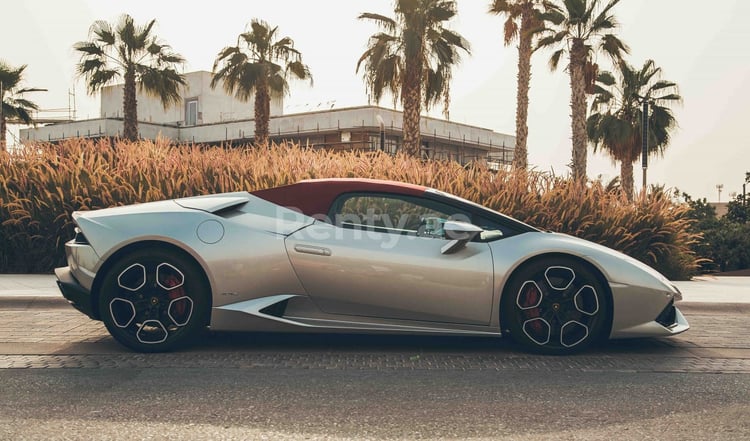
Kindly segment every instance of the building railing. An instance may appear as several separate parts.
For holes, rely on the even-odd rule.
[[[144,122],[139,122],[139,129],[147,127],[152,131],[158,131],[162,128],[176,130],[178,135],[174,142],[185,144],[194,143],[198,144],[203,143],[212,144],[224,142],[250,142],[254,137],[254,120],[197,125],[188,127]],[[400,125],[392,124],[382,127],[370,124],[363,120],[357,125],[352,124],[342,127],[339,119],[335,125],[322,126],[317,121],[315,127],[305,128],[298,124],[292,129],[282,131],[280,125],[271,118],[271,138],[277,140],[288,140],[304,143],[304,138],[319,135],[346,132],[379,136],[382,130],[385,137],[402,136],[403,130]],[[484,140],[479,136],[472,138],[462,135],[455,136],[449,131],[447,136],[439,134],[435,128],[431,133],[422,131],[422,140],[428,142],[433,146],[445,145],[486,150],[490,159],[508,163],[512,158],[514,146],[495,142],[489,137]],[[50,130],[46,137],[48,142],[54,142],[73,137],[85,138],[118,137],[122,135],[120,123],[117,128],[107,125],[107,121],[123,122],[123,118],[101,118],[96,120],[77,121],[59,126],[60,132],[54,134],[55,125],[42,127]],[[337,145],[341,146],[368,143],[369,140],[362,139],[353,141],[317,141],[311,144],[320,145]],[[224,125],[224,139],[203,135],[199,132],[210,130],[218,125]],[[98,121],[95,126],[91,128],[93,121]],[[30,139],[27,132],[26,140]]]

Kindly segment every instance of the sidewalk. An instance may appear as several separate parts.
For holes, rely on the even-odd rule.
[[[750,277],[724,277],[702,276],[689,281],[674,282],[683,294],[683,303],[710,303],[733,304],[750,304]],[[0,298],[15,297],[39,297],[63,299],[56,285],[54,275],[28,275],[0,274]]]
[[[63,298],[55,282],[56,278],[54,275],[36,274],[26,275],[28,274],[0,274],[0,297],[58,297]]]

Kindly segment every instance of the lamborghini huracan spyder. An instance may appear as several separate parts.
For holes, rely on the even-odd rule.
[[[682,297],[676,287],[649,266],[608,248],[567,235],[545,232],[467,200],[426,187],[396,182],[359,179],[320,179],[260,191],[201,196],[74,213],[76,236],[65,245],[69,266],[56,269],[59,288],[71,304],[95,320],[102,320],[115,340],[136,351],[167,351],[186,343],[201,329],[242,331],[335,332],[467,335],[497,337],[507,335],[529,350],[558,355],[582,349],[599,339],[675,335],[690,327],[674,303]]]

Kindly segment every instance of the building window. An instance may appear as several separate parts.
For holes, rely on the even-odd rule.
[[[370,151],[375,151],[380,149],[380,136],[378,135],[370,135],[369,138],[369,147]]]
[[[185,126],[193,126],[197,124],[198,120],[198,98],[194,98],[185,101]]]
[[[385,135],[387,136],[383,136],[383,146],[382,150],[387,153],[392,155],[396,154],[399,148],[399,138],[394,136],[389,136]],[[373,151],[381,150],[381,135],[369,135],[369,142],[370,150]]]
[[[421,147],[421,151],[420,151],[422,159],[429,159],[433,158],[433,151],[430,145],[429,141],[423,141]]]
[[[399,140],[397,137],[389,136],[391,137],[387,136],[385,138],[385,152],[389,154],[394,155],[398,152],[399,148]]]

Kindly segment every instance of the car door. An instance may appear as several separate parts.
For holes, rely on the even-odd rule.
[[[446,243],[441,227],[445,220],[469,220],[468,215],[448,205],[426,199],[386,194],[352,194],[339,197],[330,223],[319,221],[289,236],[285,243],[291,262],[305,289],[320,309],[327,313],[395,319],[483,325],[489,324],[493,299],[493,265],[491,252],[487,243],[471,242],[453,254],[442,254],[441,249]]]

